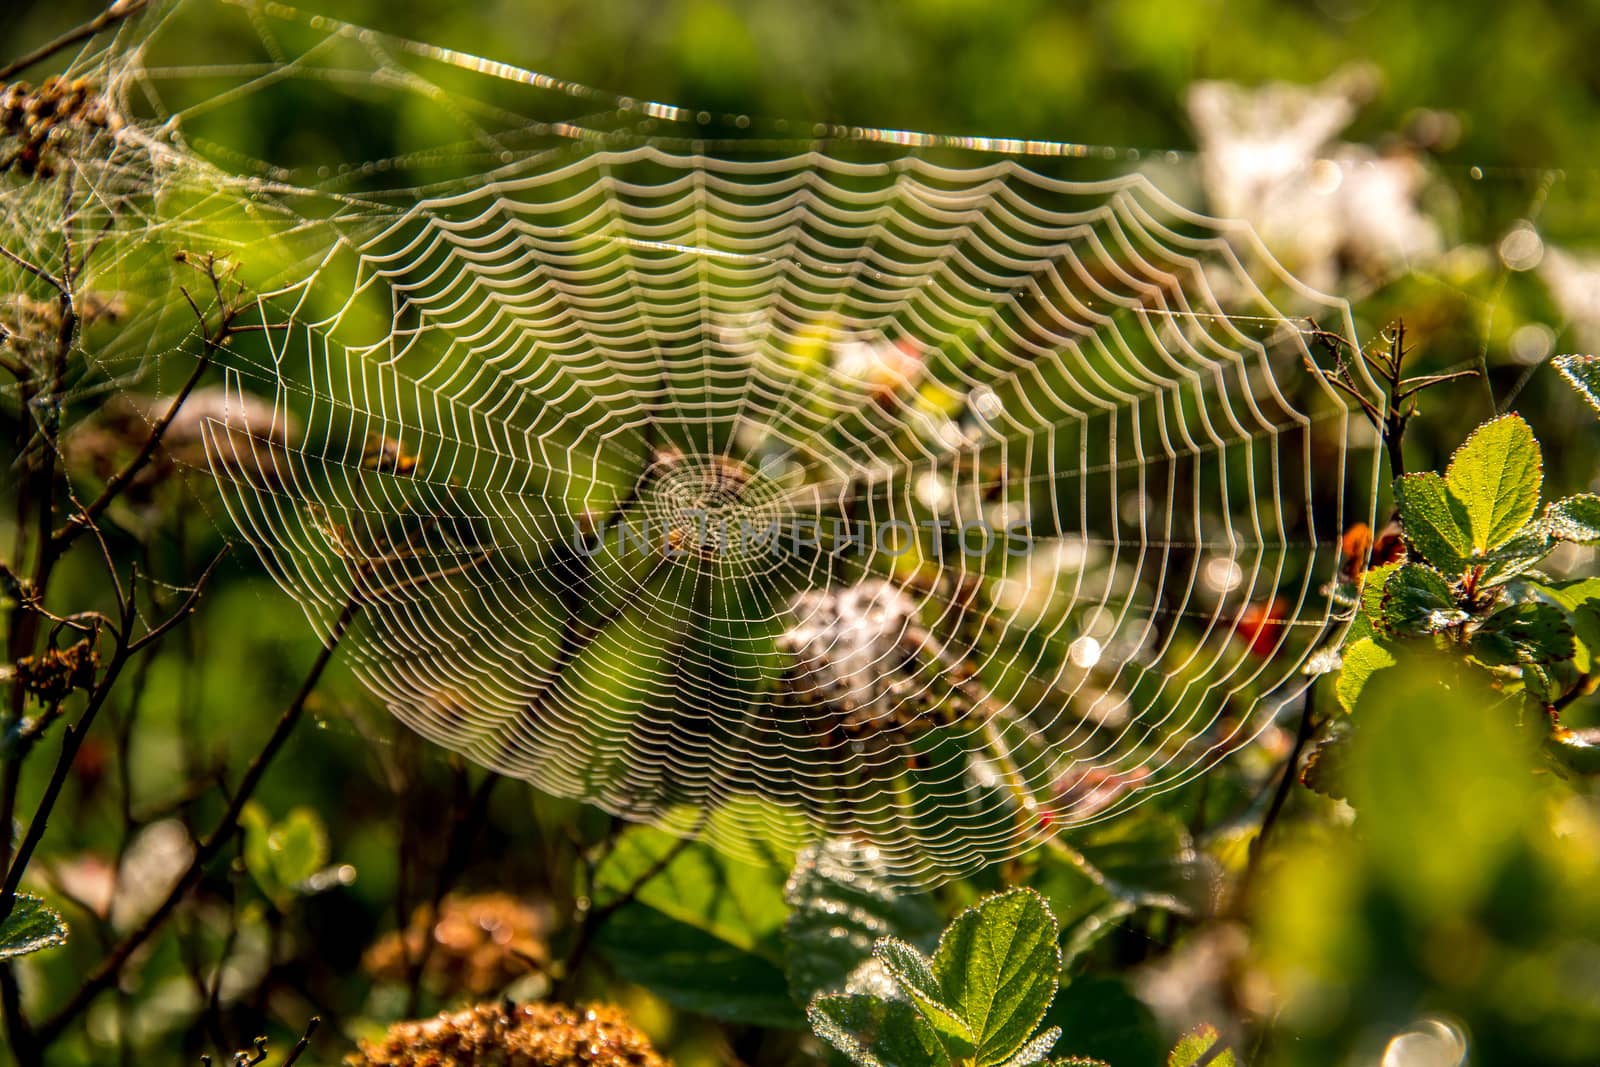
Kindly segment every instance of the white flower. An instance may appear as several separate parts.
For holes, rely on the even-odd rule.
[[[1540,264],[1539,271],[1555,302],[1567,320],[1578,346],[1588,353],[1600,352],[1600,255],[1579,256],[1551,246]]]
[[[1443,245],[1437,226],[1418,210],[1417,199],[1428,178],[1419,160],[1409,155],[1380,155],[1365,146],[1336,142],[1334,137],[1350,123],[1370,88],[1370,77],[1359,73],[1339,75],[1314,88],[1275,82],[1255,90],[1217,81],[1195,83],[1186,101],[1199,143],[1201,176],[1212,211],[1249,222],[1271,252],[1305,282],[1321,289],[1337,289],[1348,268],[1366,280],[1382,280],[1419,258],[1437,254]]]

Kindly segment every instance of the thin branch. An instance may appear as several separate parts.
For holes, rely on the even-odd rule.
[[[129,645],[129,653],[136,653],[162,637],[191,614],[195,610],[212,574],[229,553],[229,548],[225,545],[203,571],[182,603],[169,615],[159,623]]]
[[[294,697],[281,716],[273,732],[252,761],[233,794],[227,810],[213,831],[197,846],[188,867],[162,901],[138,927],[128,933],[100,962],[66,1004],[37,1028],[36,1040],[41,1048],[52,1042],[101,992],[115,984],[128,959],[157,932],[236,832],[241,814],[267,770],[302,718],[305,706],[359,609],[359,601],[352,597],[338,617],[331,634]]]
[[[235,319],[242,309],[231,307],[224,302],[221,318],[215,330],[204,337],[202,351],[194,367],[178,393],[151,428],[139,450],[131,460],[108,479],[95,499],[50,534],[50,549],[58,554],[106,509],[150,461],[168,429],[210,365],[212,352],[221,348],[233,331]],[[204,314],[190,298],[190,304],[204,327]]]
[[[1241,877],[1238,895],[1241,903],[1253,885],[1271,832],[1279,818],[1295,783],[1301,756],[1305,747],[1315,732],[1315,696],[1318,687],[1315,680],[1306,690],[1299,724],[1294,742],[1286,759],[1283,772],[1262,820],[1261,828],[1250,847],[1245,871]]]
[[[0,68],[0,82],[7,81],[20,72],[78,43],[94,36],[138,12],[147,6],[147,0],[116,0],[103,13]]]

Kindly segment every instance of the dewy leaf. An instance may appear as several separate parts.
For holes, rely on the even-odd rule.
[[[1582,492],[1551,504],[1546,513],[1546,527],[1555,539],[1583,544],[1600,544],[1600,495]]]
[[[1526,422],[1518,415],[1510,414],[1486,422],[1473,432],[1452,457],[1444,479],[1449,490],[1466,511],[1472,546],[1481,553],[1500,546],[1519,532],[1536,513],[1542,485],[1542,457],[1538,443]]]
[[[1031,1067],[1042,1062],[1044,1057],[1054,1046],[1062,1034],[1060,1027],[1052,1027],[1031,1038],[1003,1067]]]
[[[1501,610],[1488,617],[1472,635],[1470,642],[1474,653],[1484,662],[1497,665],[1525,664],[1547,664],[1572,659],[1576,650],[1573,630],[1561,610],[1551,604],[1539,602],[1524,602]]]
[[[1582,674],[1591,673],[1600,652],[1600,578],[1586,578],[1553,583],[1531,583],[1538,594],[1550,600],[1567,612],[1575,637],[1574,667]]]
[[[0,924],[0,961],[9,960],[62,944],[67,940],[68,929],[62,917],[39,897],[28,894],[16,894],[11,914]]]
[[[980,1067],[1005,1063],[1033,1035],[1056,992],[1060,967],[1056,920],[1038,893],[1028,889],[1015,889],[984,899],[957,917],[945,931],[932,963],[946,1004],[957,1011],[973,1033],[977,1047],[976,1064]]]
[[[819,994],[811,1003],[807,1015],[814,1032],[860,1067],[927,1067],[944,1062],[944,1054],[937,1037],[926,1021],[910,1004],[900,1001],[888,1001],[865,995]]]
[[[1592,355],[1563,355],[1553,358],[1552,363],[1573,387],[1596,411],[1600,413],[1600,357]]]
[[[1219,1048],[1221,1038],[1217,1030],[1209,1024],[1202,1024],[1184,1036],[1168,1057],[1168,1067],[1236,1067],[1236,1060],[1231,1050],[1225,1047]]]
[[[783,892],[791,911],[784,925],[784,963],[791,991],[802,1006],[818,991],[841,991],[853,970],[872,955],[874,944],[880,937],[894,935],[916,945],[931,949],[944,922],[928,896],[896,889],[875,850],[850,839],[829,838],[808,847],[800,854]]]
[[[1525,527],[1508,541],[1480,556],[1483,568],[1479,583],[1480,588],[1503,583],[1527,571],[1549,553],[1553,543],[1544,525],[1537,521]]]
[[[1407,564],[1391,575],[1384,585],[1381,604],[1382,619],[1386,627],[1393,632],[1408,636],[1433,634],[1463,622],[1470,616],[1459,609],[1448,581],[1436,570],[1423,564]]]
[[[970,1058],[975,1050],[974,1033],[957,1012],[942,1002],[943,993],[932,969],[931,961],[912,946],[891,936],[879,940],[874,949],[874,954],[937,1034],[950,1060],[956,1062]]]
[[[1431,471],[1403,476],[1394,487],[1404,536],[1408,544],[1429,563],[1447,574],[1459,574],[1465,570],[1472,554],[1472,541],[1469,531],[1469,518],[1464,507],[1455,498],[1440,475]]]
[[[1396,661],[1394,654],[1389,648],[1372,638],[1363,638],[1352,643],[1345,650],[1342,665],[1335,692],[1341,705],[1348,713],[1354,710],[1364,687],[1373,676],[1380,671],[1395,665]]]

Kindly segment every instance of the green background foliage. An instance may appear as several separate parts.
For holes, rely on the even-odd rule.
[[[1599,6],[1553,3],[1410,5],[1353,0],[1293,3],[1150,0],[1111,4],[922,0],[899,3],[558,0],[402,4],[328,1],[317,11],[625,93],[724,113],[1084,142],[1145,151],[1194,146],[1183,94],[1197,79],[1317,81],[1357,63],[1378,71],[1378,90],[1345,137],[1379,147],[1415,144],[1438,115],[1460,134],[1424,152],[1432,178],[1425,203],[1462,257],[1353,293],[1364,336],[1405,315],[1421,372],[1480,367],[1486,375],[1429,392],[1407,442],[1408,479],[1393,501],[1418,559],[1374,574],[1341,675],[1318,683],[1332,722],[1305,789],[1294,786],[1271,846],[1247,878],[1251,845],[1295,724],[1200,781],[1022,859],[920,896],[896,892],[868,858],[835,841],[800,857],[772,842],[768,866],[744,864],[650,828],[609,833],[603,816],[506,783],[473,807],[477,774],[403,731],[335,664],[245,819],[241,843],[208,872],[201,901],[52,1052],[52,1064],[106,1063],[120,1037],[142,1062],[175,1062],[269,1033],[282,1049],[318,1010],[333,1018],[312,1054],[327,1063],[391,1020],[460,1001],[430,994],[415,1002],[362,971],[362,951],[426,901],[463,820],[473,820],[460,883],[511,892],[563,916],[607,913],[598,929],[553,922],[554,951],[590,937],[589,965],[562,992],[623,1002],[681,1065],[830,1063],[804,1022],[814,994],[841,996],[884,936],[901,938],[904,970],[927,954],[949,1025],[984,1064],[1004,1062],[1039,1026],[1063,1029],[1051,1055],[1090,1055],[1119,1067],[1161,1062],[1181,1032],[1214,1022],[1247,1064],[1376,1063],[1397,1036],[1433,1023],[1465,1036],[1475,1064],[1593,1064],[1599,1056],[1600,816],[1578,752],[1551,755],[1542,702],[1559,697],[1568,727],[1600,724],[1595,698],[1583,688],[1600,634],[1592,590],[1572,576],[1592,572],[1600,421],[1552,367],[1517,361],[1511,339],[1529,321],[1550,323],[1557,353],[1582,344],[1533,274],[1504,269],[1493,250],[1516,221],[1533,217],[1548,244],[1600,250]],[[250,760],[319,651],[302,613],[246,559],[230,558],[194,618],[115,704],[80,756],[40,860],[54,875],[24,883],[67,917],[72,936],[57,948],[57,916],[30,896],[0,926],[0,958],[26,952],[29,1003],[59,1004],[126,921],[60,893],[69,863],[116,863],[129,821],[210,826],[225,802],[181,787]],[[1013,884],[1034,888],[1059,921],[1060,992],[1002,1027],[972,1002],[943,964],[938,931],[987,893]],[[189,507],[168,537],[114,537],[115,551],[160,573],[191,573],[222,539],[223,517]],[[287,108],[255,114],[243,143],[293,142],[306,159],[384,155],[386,133],[348,123],[337,142]],[[5,6],[0,49],[17,52],[97,8],[72,0]],[[194,960],[233,960],[216,1031],[197,1024]],[[903,1003],[851,1000],[841,1029],[894,1016],[919,1040],[938,1027]],[[1513,586],[1495,606],[1465,606],[1459,584],[1477,554],[1489,556],[1484,584]],[[56,592],[64,604],[103,598],[94,564],[64,567]],[[992,959],[1055,991],[1049,945]],[[41,792],[49,760],[26,771],[24,800]],[[217,30],[199,24],[192,47],[203,55]],[[1207,1063],[1209,1036],[1182,1046]]]

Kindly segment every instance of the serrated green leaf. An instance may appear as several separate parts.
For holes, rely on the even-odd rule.
[[[1555,583],[1531,583],[1534,590],[1566,611],[1575,636],[1575,651],[1573,664],[1577,671],[1584,674],[1591,672],[1600,652],[1600,578],[1589,578]]]
[[[1395,495],[1405,540],[1414,553],[1443,572],[1453,575],[1462,573],[1470,563],[1473,545],[1469,529],[1470,518],[1462,505],[1449,490],[1443,477],[1432,471],[1403,476],[1395,485]]]
[[[1051,1027],[1041,1032],[1024,1044],[1011,1059],[1007,1060],[1003,1067],[1031,1067],[1042,1062],[1044,1058],[1059,1039],[1062,1032],[1059,1027]]]
[[[956,1011],[942,1002],[943,992],[932,970],[932,962],[912,946],[891,936],[879,940],[874,948],[874,956],[897,982],[911,1003],[916,1007],[936,1033],[950,1060],[957,1061],[971,1058],[976,1046],[973,1032]]]
[[[1600,413],[1600,357],[1592,355],[1561,355],[1553,358],[1552,363],[1591,407]]]
[[[959,915],[944,932],[932,963],[946,1004],[957,1011],[975,1037],[978,1067],[1002,1064],[1021,1048],[1039,1024],[1057,989],[1060,966],[1056,920],[1038,893],[1028,889],[1015,889],[986,898]]]
[[[814,1032],[860,1067],[928,1067],[943,1061],[943,1051],[936,1035],[923,1017],[907,1002],[889,1001],[870,996],[849,994],[819,994],[808,1007],[807,1016]]]
[[[1529,664],[1548,664],[1571,659],[1575,653],[1575,641],[1572,628],[1561,610],[1544,602],[1524,602],[1502,609],[1489,616],[1473,633],[1470,639],[1471,648],[1481,661],[1492,665]]]
[[[1542,456],[1538,443],[1527,423],[1517,414],[1506,414],[1480,425],[1453,455],[1444,478],[1448,489],[1465,510],[1472,547],[1483,553],[1500,546],[1517,534],[1533,518],[1538,506],[1542,485]]]
[[[1184,1036],[1170,1054],[1167,1063],[1171,1067],[1236,1067],[1236,1060],[1230,1048],[1218,1048],[1221,1041],[1220,1035],[1216,1029],[1208,1024],[1202,1024]]]
[[[1584,544],[1600,544],[1600,495],[1589,493],[1580,493],[1563,499],[1550,505],[1546,512],[1546,525],[1552,537],[1560,540]]]
[[[1553,543],[1543,523],[1531,523],[1505,543],[1481,555],[1476,561],[1483,567],[1478,584],[1480,588],[1501,584],[1526,572],[1549,553]]]
[[[1396,664],[1396,659],[1391,649],[1373,638],[1362,638],[1346,647],[1340,672],[1336,686],[1336,696],[1345,711],[1350,712],[1355,709],[1363,689],[1375,674]]]
[[[50,907],[40,897],[20,892],[14,898],[12,911],[0,924],[0,961],[9,960],[63,944],[67,940],[68,928],[60,914]]]
[[[1401,635],[1412,636],[1436,633],[1465,621],[1469,616],[1457,606],[1453,591],[1444,576],[1432,568],[1421,564],[1407,564],[1395,572],[1384,585],[1381,602],[1381,615],[1386,628]]]
[[[841,990],[852,971],[872,954],[875,941],[890,934],[931,949],[943,924],[941,915],[927,894],[907,892],[893,885],[879,856],[850,839],[830,838],[806,848],[798,858],[783,893],[791,910],[784,927],[784,963],[791,990],[798,1002],[805,1005],[816,992]]]

